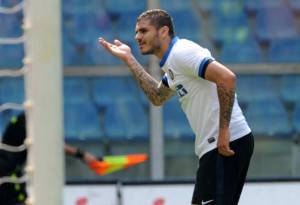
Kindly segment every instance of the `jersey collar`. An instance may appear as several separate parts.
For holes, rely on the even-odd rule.
[[[162,59],[159,64],[161,68],[162,67],[163,67],[172,49],[174,45],[179,39],[176,35],[171,41],[169,44],[168,48],[164,55],[163,55]]]

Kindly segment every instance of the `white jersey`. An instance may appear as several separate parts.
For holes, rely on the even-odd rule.
[[[204,79],[205,70],[207,65],[213,58],[208,50],[191,41],[175,37],[172,40],[167,51],[164,55],[160,63],[160,66],[165,73],[162,81],[171,89],[176,91],[180,101],[182,108],[186,115],[190,125],[196,136],[195,145],[195,150],[196,154],[199,158],[209,151],[217,147],[217,141],[219,130],[219,103],[216,84],[210,81]],[[235,97],[230,124],[230,141],[233,141],[250,133],[251,131],[245,119],[235,96]]]

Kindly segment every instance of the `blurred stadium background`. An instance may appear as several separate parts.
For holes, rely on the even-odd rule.
[[[174,19],[176,33],[181,38],[190,39],[210,49],[216,59],[227,65],[238,74],[237,93],[240,104],[256,138],[256,143],[254,156],[247,178],[257,180],[263,179],[296,180],[300,178],[300,58],[300,0],[160,0],[160,7],[170,12]],[[156,146],[151,141],[151,122],[158,120],[157,116],[151,117],[149,103],[122,62],[107,53],[98,44],[97,40],[100,35],[109,40],[117,38],[130,45],[138,60],[146,67],[151,59],[140,55],[134,40],[135,19],[143,11],[147,9],[147,0],[61,0],[61,25],[62,51],[64,79],[63,83],[64,103],[64,133],[65,141],[98,155],[109,155],[139,153],[154,153],[151,149]],[[111,181],[118,180],[131,182],[155,179],[164,180],[193,180],[198,161],[194,153],[194,137],[175,98],[162,107],[160,116],[163,122],[162,134],[164,148],[156,150],[163,153],[162,159],[154,159],[165,165],[159,170],[152,169],[150,161],[114,174],[99,177],[76,160],[66,157],[66,178],[67,182]],[[4,78],[0,78],[0,104],[7,102],[22,103],[24,99],[24,78]],[[18,45],[0,45],[0,69],[17,69],[21,67],[24,54],[23,44]],[[22,23],[23,15],[21,11],[14,14],[0,14],[0,38],[22,36]],[[0,113],[0,128],[1,132],[8,119],[18,111],[8,110]],[[22,0],[0,0],[0,7],[11,7],[17,5]]]

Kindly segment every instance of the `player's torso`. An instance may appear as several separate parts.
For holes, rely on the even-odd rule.
[[[176,91],[183,110],[185,112],[189,122],[196,136],[195,146],[197,155],[200,156],[205,152],[215,147],[216,145],[216,139],[218,135],[219,119],[219,103],[216,84],[204,79],[199,76],[196,69],[186,69],[190,67],[198,68],[201,62],[197,64],[197,59],[193,59],[189,56],[185,56],[184,52],[178,52],[185,44],[185,42],[181,43],[174,46],[162,68],[166,75],[168,85],[170,89]],[[236,99],[235,100],[232,116],[231,123],[232,140],[239,137],[250,130],[241,112]],[[188,53],[190,55],[196,52],[200,52],[200,55],[209,55],[205,49],[201,48],[200,49],[195,47],[193,51]],[[176,63],[183,61],[181,60],[187,58],[191,65]],[[193,47],[193,44],[187,45]]]
[[[184,72],[185,68],[176,64],[176,56],[171,53],[162,70],[167,74],[169,88],[176,92],[180,102],[182,108],[185,113],[192,128],[196,135],[199,133],[203,133],[204,130],[200,129],[208,126],[203,125],[208,121],[202,119],[204,115],[208,118],[207,114],[210,113],[213,115],[217,114],[218,110],[218,105],[214,106],[215,103],[218,103],[218,99],[215,84],[206,80],[202,79],[197,76],[189,75],[188,73]]]
[[[176,58],[178,58],[178,53],[177,55],[176,50],[181,48],[174,46],[174,51],[170,53],[169,57],[162,68],[167,77],[169,88],[177,93],[183,109],[186,113],[190,107],[191,110],[194,109],[196,110],[201,109],[201,105],[206,103],[211,100],[213,101],[217,99],[217,95],[216,88],[215,84],[209,81],[203,79],[198,76],[196,76],[189,72],[185,67],[190,65],[180,65],[176,64]]]

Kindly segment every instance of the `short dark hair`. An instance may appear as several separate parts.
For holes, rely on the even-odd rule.
[[[164,26],[167,26],[169,29],[169,35],[172,39],[175,35],[173,23],[173,20],[171,16],[165,11],[161,9],[151,9],[153,10],[148,10],[144,12],[137,18],[137,22],[143,19],[146,19],[151,21],[149,22],[157,28],[155,29],[158,29]]]

